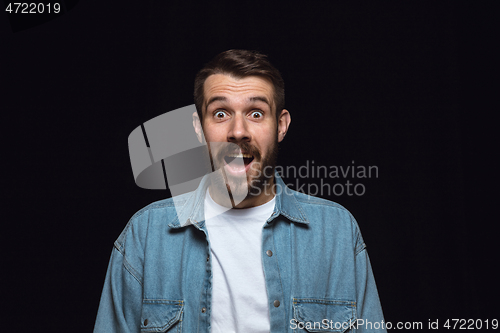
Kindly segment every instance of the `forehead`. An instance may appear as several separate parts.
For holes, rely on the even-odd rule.
[[[273,95],[274,91],[272,83],[266,79],[258,76],[251,76],[240,78],[236,78],[232,76],[223,74],[213,74],[206,79],[204,85],[204,103],[205,103],[215,96],[220,96],[232,99],[255,97],[264,97],[273,102]]]

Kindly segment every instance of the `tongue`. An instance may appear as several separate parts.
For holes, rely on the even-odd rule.
[[[232,170],[237,171],[242,171],[245,169],[246,165],[243,163],[241,158],[234,158],[228,165]]]

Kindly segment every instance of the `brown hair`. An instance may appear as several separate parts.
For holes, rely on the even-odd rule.
[[[285,96],[284,95],[284,82],[278,70],[268,61],[266,56],[256,51],[240,50],[229,50],[219,54],[202,68],[195,77],[194,92],[194,99],[197,112],[201,122],[203,123],[202,111],[204,98],[204,85],[205,81],[210,75],[217,74],[223,74],[230,75],[236,78],[242,78],[250,76],[259,76],[271,81],[274,88],[274,103],[276,107],[276,117],[278,118],[281,111],[284,107]]]

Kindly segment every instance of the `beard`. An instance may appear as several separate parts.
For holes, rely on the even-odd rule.
[[[220,196],[225,197],[229,194],[229,198],[233,207],[248,197],[257,196],[266,191],[274,178],[274,171],[276,166],[278,153],[278,141],[276,136],[266,156],[262,156],[262,152],[256,147],[246,142],[242,142],[238,144],[232,143],[208,143],[209,155],[212,168],[215,172],[211,173],[211,181],[213,188]],[[245,168],[245,172],[241,172],[236,175],[226,170],[226,168],[236,167],[240,169]],[[231,160],[230,156],[236,155],[240,156]],[[241,154],[242,150],[245,154]]]

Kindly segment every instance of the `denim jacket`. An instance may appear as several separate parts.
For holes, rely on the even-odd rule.
[[[277,192],[274,211],[262,228],[262,261],[269,304],[270,332],[384,332],[382,311],[368,255],[357,222],[347,210],[334,202],[306,195],[287,188],[280,177],[276,175]],[[196,191],[176,197],[175,201],[171,198],[153,203],[138,211],[130,220],[114,244],[100,301],[94,332],[169,332],[210,333],[212,281],[210,243],[204,220],[204,197],[208,184],[205,178]]]

